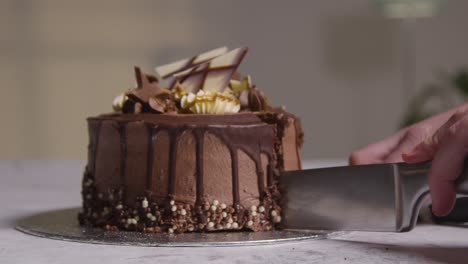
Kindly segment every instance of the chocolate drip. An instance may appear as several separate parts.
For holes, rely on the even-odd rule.
[[[203,151],[205,130],[198,129],[194,131],[194,133],[196,141],[196,153],[197,151],[196,158],[196,204],[201,205],[204,201],[204,192],[203,188],[204,180],[203,182],[204,176],[204,172],[203,168],[204,164],[204,156]]]
[[[271,156],[269,156],[269,164],[267,166],[267,186],[269,187],[273,186],[274,181],[273,178],[273,162]]]
[[[232,166],[232,185],[233,201],[233,205],[238,205],[240,202],[239,180],[238,169],[238,156],[237,149],[229,145],[228,144],[230,152],[232,163],[231,168]]]
[[[258,155],[257,155],[254,161],[255,161],[257,177],[257,181],[260,199],[262,202],[265,196],[265,189],[264,174],[262,166],[260,154]]]
[[[265,183],[264,183],[262,166],[260,154],[264,153],[271,157],[273,150],[274,134],[273,130],[262,130],[262,135],[258,137],[260,138],[244,136],[249,133],[258,133],[255,127],[245,127],[241,129],[235,129],[232,127],[225,127],[221,129],[217,127],[209,127],[208,131],[218,136],[228,147],[231,153],[232,165],[232,174],[233,200],[234,204],[238,204],[240,201],[239,178],[238,171],[238,159],[237,152],[239,149],[243,151],[254,161],[256,168],[258,186],[260,199],[263,199],[265,194]],[[271,159],[269,159],[269,166],[272,166]]]
[[[236,128],[232,126],[226,126],[224,127],[208,127],[207,131],[214,134],[220,138],[229,148],[234,148],[242,150],[254,161],[257,163],[261,163],[259,154],[264,153],[270,156],[273,152],[274,133],[273,130],[258,130],[258,127],[254,126],[250,127]],[[249,137],[248,134],[261,133],[258,137]]]
[[[127,124],[128,123],[119,123],[118,128],[118,129],[120,136],[120,177],[121,185],[125,187],[126,169],[127,148],[126,128]]]
[[[98,130],[94,124],[94,120],[115,120],[117,124],[116,128],[120,135],[120,182],[125,185],[126,176],[127,148],[127,134],[126,127],[127,123],[143,121],[142,125],[146,127],[148,133],[146,140],[147,148],[146,167],[142,167],[142,177],[146,177],[144,183],[147,190],[155,190],[153,178],[155,151],[155,142],[160,130],[167,131],[169,138],[169,148],[167,170],[168,198],[173,200],[176,193],[177,161],[178,146],[181,141],[182,133],[193,133],[195,141],[195,172],[196,204],[202,204],[206,195],[204,188],[205,181],[204,158],[205,145],[204,140],[207,133],[212,134],[219,138],[229,150],[231,161],[232,198],[234,205],[240,205],[240,182],[239,168],[238,151],[241,150],[254,162],[256,171],[258,188],[260,199],[265,200],[266,188],[273,186],[275,174],[277,167],[274,145],[276,135],[276,126],[263,123],[254,115],[241,114],[233,116],[192,116],[146,115],[123,115],[108,115],[89,120],[93,136]],[[261,157],[262,153],[268,156],[266,179]]]
[[[95,176],[96,168],[97,153],[99,145],[100,132],[103,120],[99,120],[98,122],[97,120],[97,124],[96,128],[94,132],[90,132],[91,138],[90,142],[91,146],[92,156],[92,167],[90,171],[93,178]]]
[[[146,189],[151,191],[152,187],[152,174],[153,168],[154,152],[153,148],[155,135],[156,133],[156,126],[152,124],[145,123],[147,130],[148,134],[147,145],[147,169],[146,174],[147,172],[146,179]]]
[[[176,171],[177,149],[178,141],[179,143],[180,134],[179,130],[175,129],[170,129],[172,130],[169,130],[170,141],[169,154],[169,161],[168,172],[169,176],[168,183],[169,188],[168,193],[170,197],[173,197],[175,193],[175,185]]]

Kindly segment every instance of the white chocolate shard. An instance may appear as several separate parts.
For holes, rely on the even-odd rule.
[[[215,68],[226,67],[226,66],[240,64],[243,58],[248,49],[245,47],[241,48],[238,48],[226,53],[211,60],[210,64],[211,68]]]
[[[218,70],[209,72],[205,79],[205,82],[202,88],[203,89],[207,91],[218,91],[222,92],[226,87],[228,84],[231,77],[235,70],[236,69],[227,69],[225,70]]]
[[[242,48],[238,48],[215,58],[205,63],[175,74],[174,77],[187,92],[196,92],[200,90],[223,92],[228,86],[229,82],[248,51],[248,48],[244,47]]]
[[[204,80],[204,76],[200,74],[196,74],[194,75],[190,75],[185,79],[181,85],[186,91],[191,92],[195,92],[199,90],[199,86],[200,88],[203,84]]]
[[[155,70],[158,78],[161,80],[170,88],[174,85],[174,79],[173,75],[179,72],[181,72],[194,67],[195,66],[206,62],[216,57],[226,53],[229,49],[226,47],[222,47],[202,53],[191,58],[184,59],[164,65],[156,67]]]
[[[224,46],[207,52],[205,52],[196,56],[193,62],[193,64],[199,64],[210,60],[227,52],[228,52],[229,49],[226,47]]]

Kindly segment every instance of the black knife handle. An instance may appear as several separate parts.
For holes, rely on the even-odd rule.
[[[432,213],[432,218],[434,222],[440,224],[444,223],[449,222],[455,223],[468,222],[468,197],[461,197],[456,199],[456,201],[455,205],[453,209],[448,215],[441,217],[436,216]]]

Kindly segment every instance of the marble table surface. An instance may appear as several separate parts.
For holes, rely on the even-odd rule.
[[[0,161],[0,264],[13,263],[88,263],[114,263],[222,263],[362,263],[468,263],[468,228],[430,225],[418,225],[413,231],[406,233],[390,233],[350,232],[334,239],[304,241],[273,245],[234,247],[188,248],[161,248],[99,245],[45,239],[24,234],[14,229],[16,222],[23,217],[48,210],[80,206],[80,186],[81,176],[84,165],[84,161]],[[339,161],[308,161],[305,167],[322,167],[343,163]]]

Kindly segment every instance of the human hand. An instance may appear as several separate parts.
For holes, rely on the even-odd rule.
[[[396,162],[401,162],[416,163],[433,159],[428,179],[433,204],[432,208],[434,215],[441,216],[448,214],[453,209],[455,198],[455,192],[454,181],[458,178],[462,171],[465,158],[468,152],[468,104],[465,104],[425,120],[409,127],[403,129],[388,138],[359,150],[352,153],[349,160],[351,165]]]
[[[367,146],[352,153],[349,159],[349,165],[356,165],[382,163],[403,162],[402,154],[410,151],[421,142],[430,137],[456,112],[462,112],[466,109],[468,109],[468,103],[447,111],[405,128],[385,139]]]
[[[458,111],[432,135],[417,145],[409,152],[402,155],[404,161],[408,163],[415,163],[432,160],[432,164],[428,174],[428,180],[432,201],[432,211],[437,216],[445,216],[452,210],[455,203],[456,195],[455,182],[462,172],[468,152],[468,109],[465,108]]]

